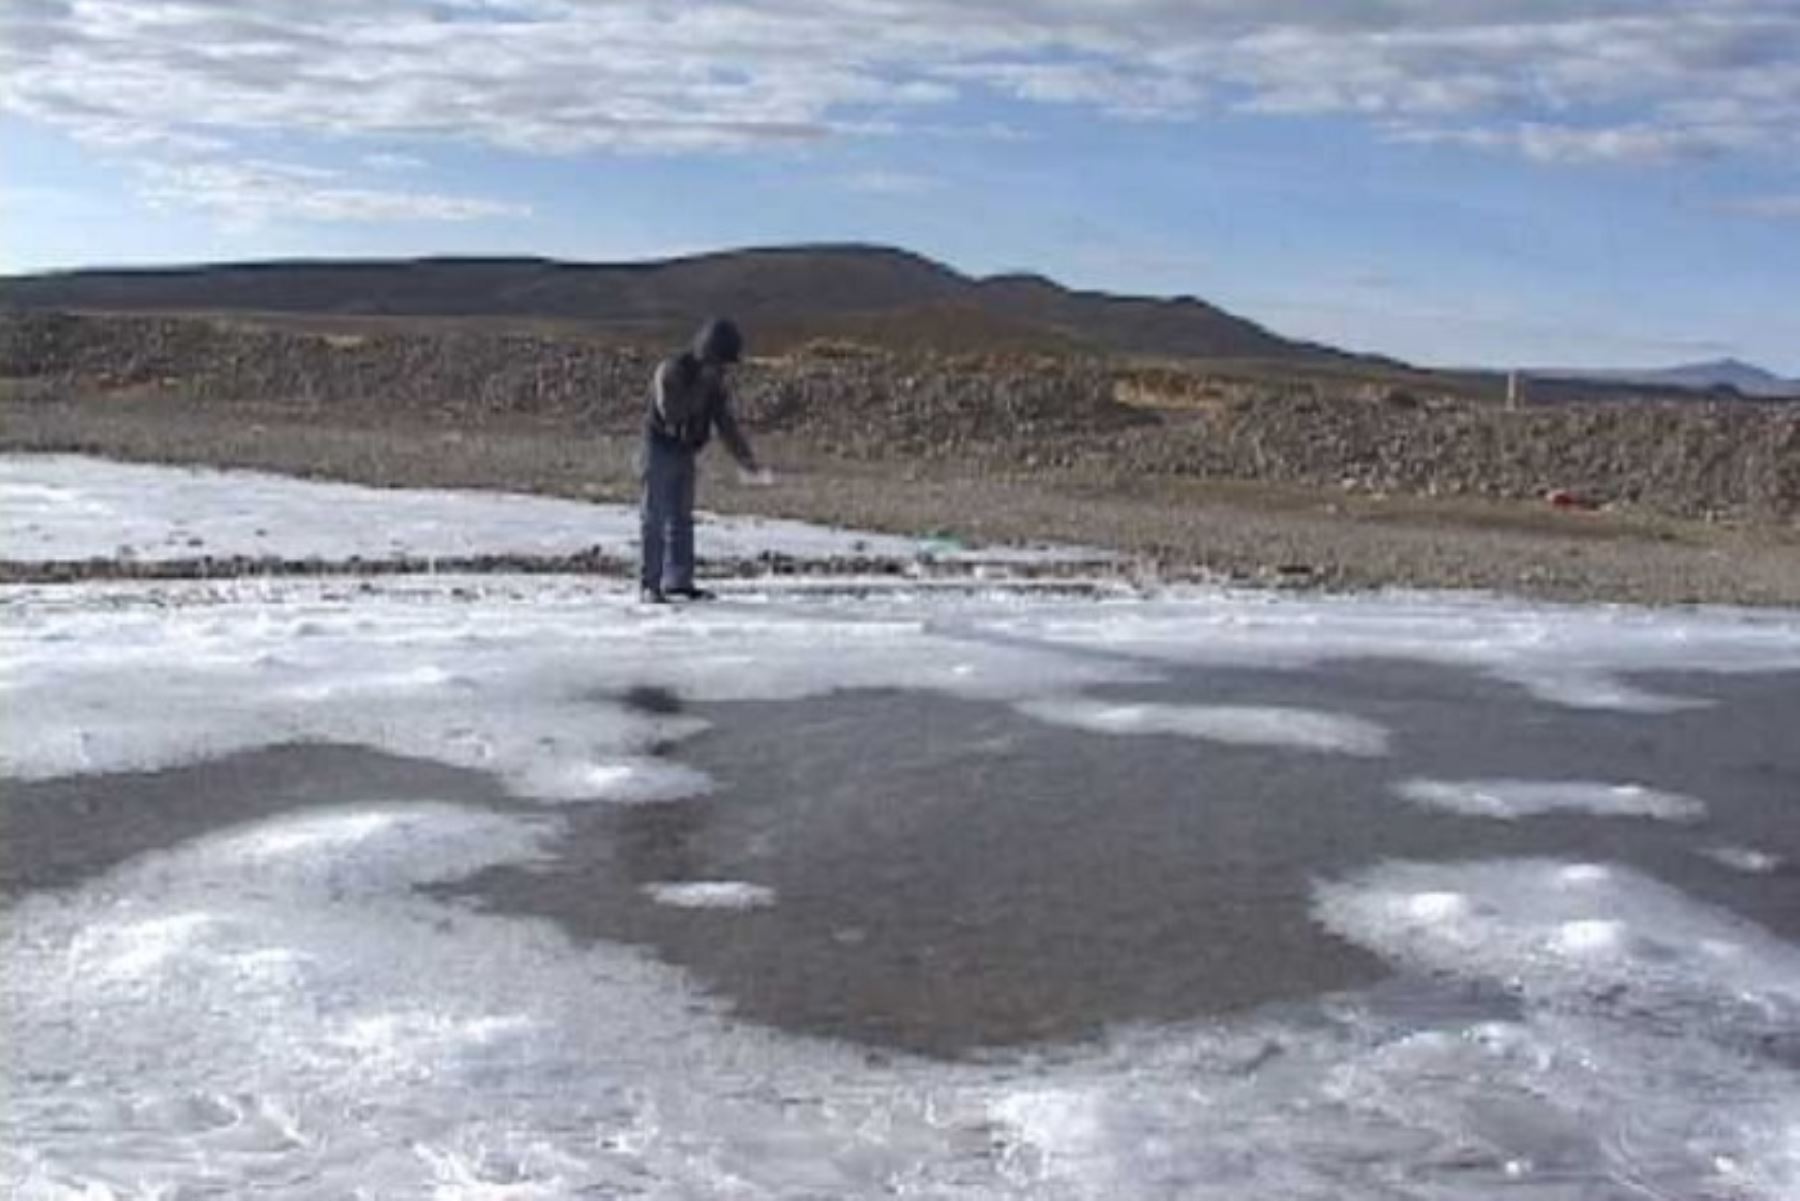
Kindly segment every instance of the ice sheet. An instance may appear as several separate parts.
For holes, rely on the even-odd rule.
[[[497,492],[383,489],[247,472],[131,464],[67,455],[4,455],[0,457],[0,560],[58,561],[121,557],[143,561],[238,556],[329,560],[517,555],[567,555],[591,549],[617,556],[635,555],[639,521],[636,508]],[[1103,559],[1098,552],[1066,547],[964,549],[957,543],[865,533],[778,519],[718,516],[699,514],[698,550],[704,560],[747,560],[769,552],[800,559],[860,556],[1006,562]]]
[[[1733,870],[1755,874],[1762,874],[1777,871],[1785,865],[1782,857],[1760,849],[1735,845],[1720,845],[1703,848],[1702,853],[1716,862]]]
[[[1144,702],[1122,703],[1079,698],[1064,698],[1021,703],[1020,711],[1040,720],[1101,733],[1127,735],[1168,734],[1238,745],[1276,746],[1377,758],[1387,751],[1388,731],[1373,722],[1344,715],[1285,707],[1221,706],[1183,706]]]
[[[1059,647],[1126,660],[1191,665],[1289,669],[1355,659],[1409,660],[1479,670],[1559,707],[1649,714],[1673,712],[1710,703],[1703,699],[1660,693],[1628,678],[1628,674],[1693,671],[1750,672],[1800,670],[1800,615],[1791,610],[1654,609],[1617,605],[1553,605],[1466,594],[1420,593],[1302,597],[1178,587],[1155,599],[1052,608],[995,617],[984,625],[987,634],[1049,649]]]
[[[645,886],[645,890],[657,903],[677,908],[698,909],[754,909],[775,904],[776,894],[765,886],[742,881],[683,881],[658,883]]]
[[[1377,989],[1218,1023],[1114,1031],[1098,1043],[1007,1061],[940,1064],[775,1033],[736,1021],[674,969],[625,946],[572,943],[546,924],[479,913],[417,893],[414,886],[544,855],[572,802],[653,803],[707,787],[651,753],[701,729],[679,706],[644,706],[645,688],[688,700],[794,698],[861,686],[923,689],[1041,708],[1159,682],[1171,665],[1293,667],[1356,655],[1456,663],[1518,681],[1555,717],[1570,703],[1667,708],[1622,677],[1633,670],[1754,671],[1800,666],[1800,623],[1793,614],[1585,609],[1434,597],[1288,598],[1190,590],[1151,602],[1053,602],[1002,594],[807,598],[772,589],[706,608],[654,613],[583,581],[498,578],[0,588],[0,657],[7,722],[0,773],[13,778],[165,766],[241,748],[328,738],[493,772],[528,803],[509,813],[351,794],[329,807],[218,832],[132,861],[79,887],[16,902],[0,935],[7,1088],[0,1091],[0,1185],[23,1197],[251,1192],[283,1197],[643,1196],[1073,1198],[1619,1198],[1649,1196],[1785,1199],[1800,1193],[1800,1107],[1790,1039],[1800,1023],[1800,952],[1766,932],[1617,864],[1532,860],[1386,864],[1320,883],[1317,919],[1437,995],[1426,1013]],[[681,922],[758,922],[752,880],[667,880]],[[1143,712],[1178,727],[1193,711],[1170,705]]]
[[[483,577],[376,584],[301,581],[140,587],[117,585],[0,590],[10,735],[0,746],[0,773],[19,778],[164,767],[265,745],[303,741],[340,741],[497,773],[521,796],[654,801],[705,789],[706,780],[647,760],[646,751],[696,732],[692,718],[642,713],[624,702],[631,687],[653,686],[690,700],[789,699],[860,687],[915,688],[1034,705],[1036,714],[1092,724],[1104,712],[1137,714],[1131,724],[1373,754],[1379,731],[1348,714],[1188,710],[1074,700],[1090,686],[1154,680],[1167,664],[1258,665],[1281,669],[1349,655],[1451,661],[1509,676],[1555,706],[1569,701],[1542,673],[1561,681],[1573,661],[1599,690],[1631,692],[1611,673],[1639,669],[1738,671],[1800,669],[1800,620],[1789,614],[1611,610],[1414,598],[1272,600],[1257,595],[1192,591],[1166,601],[1057,603],[1001,596],[792,599],[778,591],[679,613],[635,607],[618,591],[580,582]]]
[[[867,615],[852,604],[793,609],[771,604],[711,607],[676,614],[629,605],[617,594],[575,584],[443,580],[391,590],[305,583],[160,589],[102,588],[90,596],[157,598],[149,604],[97,609],[71,604],[68,591],[16,592],[0,642],[8,666],[4,684],[18,716],[0,747],[0,774],[32,780],[74,773],[156,769],[275,743],[345,742],[495,773],[517,794],[537,799],[646,802],[703,792],[709,783],[699,773],[648,756],[702,728],[691,716],[645,712],[629,703],[633,689],[656,688],[688,701],[794,698],[854,687],[913,687],[1000,699],[1028,696],[1051,682],[1071,687],[1137,678],[1142,672],[997,644],[966,644],[930,635],[917,616]],[[182,596],[202,603],[165,605]]]
[[[1514,779],[1457,780],[1408,779],[1397,783],[1395,792],[1404,799],[1423,806],[1439,808],[1463,814],[1509,820],[1550,812],[1578,812],[1601,816],[1645,817],[1674,821],[1695,821],[1705,815],[1705,804],[1700,800],[1634,783]]]
[[[1606,1010],[1619,1006],[1701,1017],[1727,1011],[1718,1029],[1800,1030],[1800,951],[1750,923],[1700,906],[1672,888],[1626,868],[1604,864],[1542,860],[1503,860],[1471,863],[1392,863],[1320,888],[1319,913],[1329,927],[1396,960],[1471,978],[1503,980],[1533,1000],[1561,1008]]]
[[[75,892],[32,897],[12,911],[1,939],[9,1084],[0,1106],[0,1179],[16,1197],[164,1196],[223,1190],[286,1197],[646,1196],[1064,1198],[1462,1198],[1789,1197],[1799,1178],[1794,1074],[1750,1052],[1793,1020],[1800,979],[1793,950],[1640,877],[1604,866],[1536,861],[1387,866],[1320,888],[1320,912],[1335,929],[1403,963],[1523,990],[1524,1011],[1511,1018],[1456,1012],[1426,1022],[1378,993],[1337,998],[1316,1009],[1176,1028],[1121,1030],[1102,1043],[1017,1062],[931,1063],[769,1033],[734,1022],[669,968],[624,947],[570,944],[544,924],[487,916],[421,897],[413,886],[542,853],[560,810],[534,820],[437,803],[346,798],[344,806],[223,831],[138,860]],[[699,908],[693,919],[731,924],[737,916]]]

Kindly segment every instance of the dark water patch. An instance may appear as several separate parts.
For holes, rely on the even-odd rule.
[[[942,1055],[1089,1036],[1112,1024],[1174,1021],[1312,997],[1388,977],[1384,963],[1325,932],[1310,916],[1314,882],[1392,859],[1454,860],[1533,855],[1625,863],[1795,940],[1800,924],[1800,740],[1794,734],[1800,674],[1636,676],[1635,685],[1712,704],[1665,715],[1566,709],[1482,673],[1408,661],[1357,661],[1298,671],[1167,667],[1160,682],[1092,690],[1092,697],[1186,705],[1290,706],[1360,717],[1392,731],[1389,756],[1362,758],[1281,747],[1229,746],[1177,735],[1105,735],[1039,722],[1006,705],[919,692],[861,691],[798,700],[686,706],[676,693],[640,687],[615,698],[643,714],[700,716],[711,729],[663,750],[719,781],[715,794],[662,805],[560,807],[568,828],[550,865],[496,867],[430,891],[555,920],[578,938],[633,941],[686,968],[750,1019],[787,1029]],[[305,808],[366,800],[438,799],[526,810],[490,776],[347,745],[271,747],[167,771],[8,782],[0,795],[0,897],[80,884],[129,858],[222,828]],[[1399,799],[1394,785],[1408,778],[1630,781],[1702,799],[1709,814],[1695,824],[1565,813],[1498,821],[1421,808]],[[737,880],[774,890],[766,909],[685,909],[657,903],[648,885]],[[1703,853],[1714,846],[1747,846],[1782,857],[1788,867],[1764,874],[1730,869]]]
[[[166,770],[69,776],[40,781],[7,780],[0,789],[0,897],[13,898],[26,892],[77,886],[139,854],[169,848],[212,831],[303,809],[372,799],[498,802],[503,794],[492,777],[427,761],[394,756],[358,746],[310,743],[261,748]]]
[[[1477,672],[1408,662],[1342,662],[1303,672],[1173,669],[1163,683],[1097,690],[1095,695],[1178,704],[1287,705],[1362,716],[1393,731],[1392,755],[1368,759],[1275,747],[1228,746],[1180,736],[1097,734],[1034,721],[1008,706],[913,692],[863,691],[802,700],[694,706],[713,727],[675,752],[719,781],[716,794],[662,806],[573,810],[569,835],[551,867],[496,867],[446,889],[501,911],[549,915],[578,937],[644,943],[730,999],[745,1017],[789,1029],[938,1054],[1089,1036],[1112,1023],[1176,1021],[1366,984],[1388,974],[1380,961],[1324,932],[1310,916],[1313,882],[1392,858],[1446,861],[1531,855],[1624,862],[1793,938],[1800,936],[1795,876],[1733,872],[1699,853],[1711,843],[1745,843],[1791,857],[1800,852],[1799,753],[1783,712],[1800,676],[1658,676],[1638,684],[1716,702],[1709,708],[1655,715],[1569,710]],[[1410,777],[1628,780],[1700,797],[1712,810],[1699,824],[1563,813],[1502,822],[1421,808],[1397,798],[1393,786]],[[770,908],[688,911],[655,903],[647,884],[739,880],[775,890]]]
[[[1205,1009],[1233,1009],[1375,979],[1382,969],[1371,957],[1320,932],[1309,919],[1307,878],[1287,862],[1293,840],[1280,815],[1227,797],[1228,782],[1201,778],[1199,747],[1179,742],[1137,755],[1121,740],[1051,728],[1000,706],[919,693],[859,692],[792,702],[700,706],[714,729],[681,746],[680,757],[722,782],[717,794],[666,805],[579,811],[554,869],[497,867],[451,888],[501,910],[551,915],[578,936],[646,942],[730,998],[743,1015],[780,1026],[934,1053],[1091,1034],[1108,1021],[1177,1019]],[[682,910],[654,903],[642,887],[663,881],[743,880],[775,889],[775,905],[746,911]]]
[[[1320,709],[1377,722],[1391,732],[1389,756],[1365,765],[1336,760],[1336,770],[1360,779],[1371,765],[1393,785],[1407,779],[1573,781],[1636,784],[1701,800],[1707,812],[1699,821],[1679,822],[1572,812],[1542,813],[1512,820],[1468,817],[1470,852],[1465,856],[1519,853],[1622,862],[1800,942],[1800,673],[1657,672],[1622,675],[1621,682],[1655,695],[1701,703],[1665,714],[1572,708],[1539,699],[1521,685],[1476,672],[1404,660],[1354,660],[1298,672],[1239,669],[1176,669],[1164,683],[1092,690],[1094,696],[1175,704],[1265,705]],[[1766,874],[1731,869],[1704,853],[1716,846],[1746,846],[1779,857],[1783,866]],[[1400,810],[1386,820],[1393,858],[1413,857],[1410,805],[1389,794]]]

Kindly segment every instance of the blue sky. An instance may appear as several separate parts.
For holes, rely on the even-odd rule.
[[[0,10],[0,270],[299,256],[519,253],[613,261],[752,244],[852,240],[906,246],[974,274],[1027,268],[1084,288],[1201,296],[1286,333],[1435,364],[1635,366],[1735,355],[1800,376],[1800,3],[1795,0],[1389,0],[1328,4],[1296,0],[888,0],[580,3],[576,0],[184,0],[9,0]]]

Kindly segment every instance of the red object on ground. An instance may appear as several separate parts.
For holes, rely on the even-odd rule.
[[[1565,489],[1554,489],[1545,494],[1545,500],[1555,508],[1591,510],[1597,507],[1595,502],[1576,493]]]

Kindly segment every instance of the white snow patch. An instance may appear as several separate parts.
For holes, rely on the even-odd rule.
[[[1598,1003],[1613,995],[1627,995],[1633,1007],[1726,1012],[1786,1031],[1800,1024],[1800,951],[1748,921],[1701,906],[1674,889],[1626,868],[1539,860],[1498,860],[1467,863],[1391,863],[1318,888],[1317,913],[1330,930],[1391,958],[1434,971],[1509,982],[1532,999],[1564,1005]],[[1452,913],[1418,911],[1418,896],[1450,893],[1468,899]]]
[[[1006,1175],[1021,1183],[1040,1181],[1052,1186],[1078,1188],[1085,1180],[1116,1178],[1121,1167],[1112,1160],[1119,1146],[1106,1129],[1110,1099],[1102,1089],[1064,1084],[1019,1088],[1002,1094],[990,1107],[991,1118],[1009,1135],[1001,1147],[1001,1168]]]
[[[1627,930],[1623,922],[1611,919],[1580,919],[1560,923],[1551,939],[1558,950],[1573,954],[1594,953],[1617,950],[1622,947]],[[1707,944],[1704,940],[1700,945],[1704,950]]]
[[[691,909],[725,909],[744,910],[769,907],[775,903],[775,891],[765,886],[741,881],[689,881],[685,882],[659,882],[645,885],[642,890],[656,903],[672,907]]]
[[[1768,874],[1780,869],[1786,862],[1782,856],[1756,848],[1732,845],[1720,845],[1702,849],[1701,853],[1723,866],[1742,872],[1754,874]]]
[[[255,828],[249,833],[227,843],[250,861],[289,858],[333,852],[355,845],[379,834],[400,820],[394,812],[377,811],[307,814],[275,824]]]
[[[498,492],[374,488],[248,472],[132,464],[68,455],[0,455],[0,559],[31,561],[124,557],[147,561],[213,556],[349,559],[424,558],[501,554],[565,555],[592,549],[618,556],[634,554],[640,527],[636,508]],[[748,560],[769,552],[803,560],[856,555],[996,563],[1104,560],[1104,553],[1073,547],[972,549],[777,519],[700,516],[699,550],[706,560]]]
[[[1137,735],[1153,734],[1176,735],[1236,745],[1271,746],[1372,757],[1386,754],[1389,734],[1383,727],[1363,719],[1321,711],[1281,707],[1179,705],[1142,702],[1113,702],[1084,698],[1055,698],[1021,703],[1016,708],[1038,720],[1106,734]]]
[[[706,792],[707,777],[649,753],[705,728],[694,716],[645,712],[626,702],[631,687],[655,686],[687,700],[789,699],[856,687],[924,688],[1008,701],[1048,685],[1069,688],[1142,678],[1140,671],[996,643],[974,645],[928,632],[917,616],[869,615],[848,604],[795,610],[773,605],[709,607],[668,623],[578,582],[461,581],[448,578],[381,588],[313,582],[160,588],[87,587],[0,590],[10,620],[0,630],[0,654],[8,666],[8,737],[0,742],[0,774],[16,778],[159,769],[279,743],[349,743],[495,774],[516,794],[548,800],[642,803]]]
[[[1557,887],[1573,887],[1577,888],[1608,883],[1612,880],[1612,871],[1604,865],[1589,863],[1573,863],[1559,867],[1551,875],[1550,883]]]
[[[1356,659],[1410,660],[1476,670],[1526,689],[1541,700],[1563,707],[1660,714],[1705,705],[1710,701],[1651,693],[1622,679],[1624,673],[1695,671],[1728,672],[1800,671],[1800,615],[1790,611],[1716,609],[1663,610],[1616,606],[1569,606],[1450,594],[1393,594],[1345,597],[1293,596],[1181,588],[1153,601],[1109,601],[1077,607],[1044,606],[989,620],[987,630],[1046,648],[1066,646],[1150,662],[1288,670]]]
[[[540,801],[597,801],[624,804],[651,804],[704,795],[713,790],[713,780],[705,773],[678,763],[638,757],[625,757],[596,762],[553,758],[532,764],[512,777],[516,791]]]
[[[309,810],[210,833],[184,846],[178,854],[152,855],[131,867],[132,878],[149,890],[232,897],[245,888],[255,895],[278,895],[288,898],[323,895],[339,900],[403,893],[414,883],[458,878],[488,865],[529,861],[540,854],[545,840],[556,828],[548,820],[527,820],[449,804],[375,801]],[[163,876],[178,860],[194,873],[194,880],[184,883]]]
[[[1745,1050],[1790,1035],[1800,1020],[1800,951],[1751,923],[1692,901],[1676,890],[1623,868],[1538,860],[1496,860],[1457,864],[1390,863],[1317,887],[1316,912],[1328,928],[1405,966],[1515,991],[1526,1006],[1520,1020],[1406,1034],[1331,1067],[1332,1095],[1383,1110],[1404,1126],[1442,1129],[1494,1154],[1505,1176],[1585,1181],[1576,1194],[1611,1194],[1603,1180],[1655,1195],[1788,1197],[1800,1186],[1800,1159],[1793,1154],[1800,1127],[1793,1071]]]
[[[1469,912],[1470,904],[1467,897],[1457,892],[1433,891],[1417,893],[1405,899],[1405,909],[1408,916],[1421,921],[1449,921],[1463,918]]]
[[[182,912],[147,918],[98,922],[82,932],[71,947],[72,957],[81,969],[119,976],[141,976],[158,968],[193,945],[211,928],[219,924],[219,918],[208,912]]]
[[[1399,796],[1416,804],[1469,815],[1507,820],[1551,812],[1579,812],[1603,816],[1633,816],[1675,821],[1696,821],[1705,815],[1705,805],[1697,799],[1632,783],[1499,779],[1450,781],[1414,778],[1400,782],[1394,789]]]

